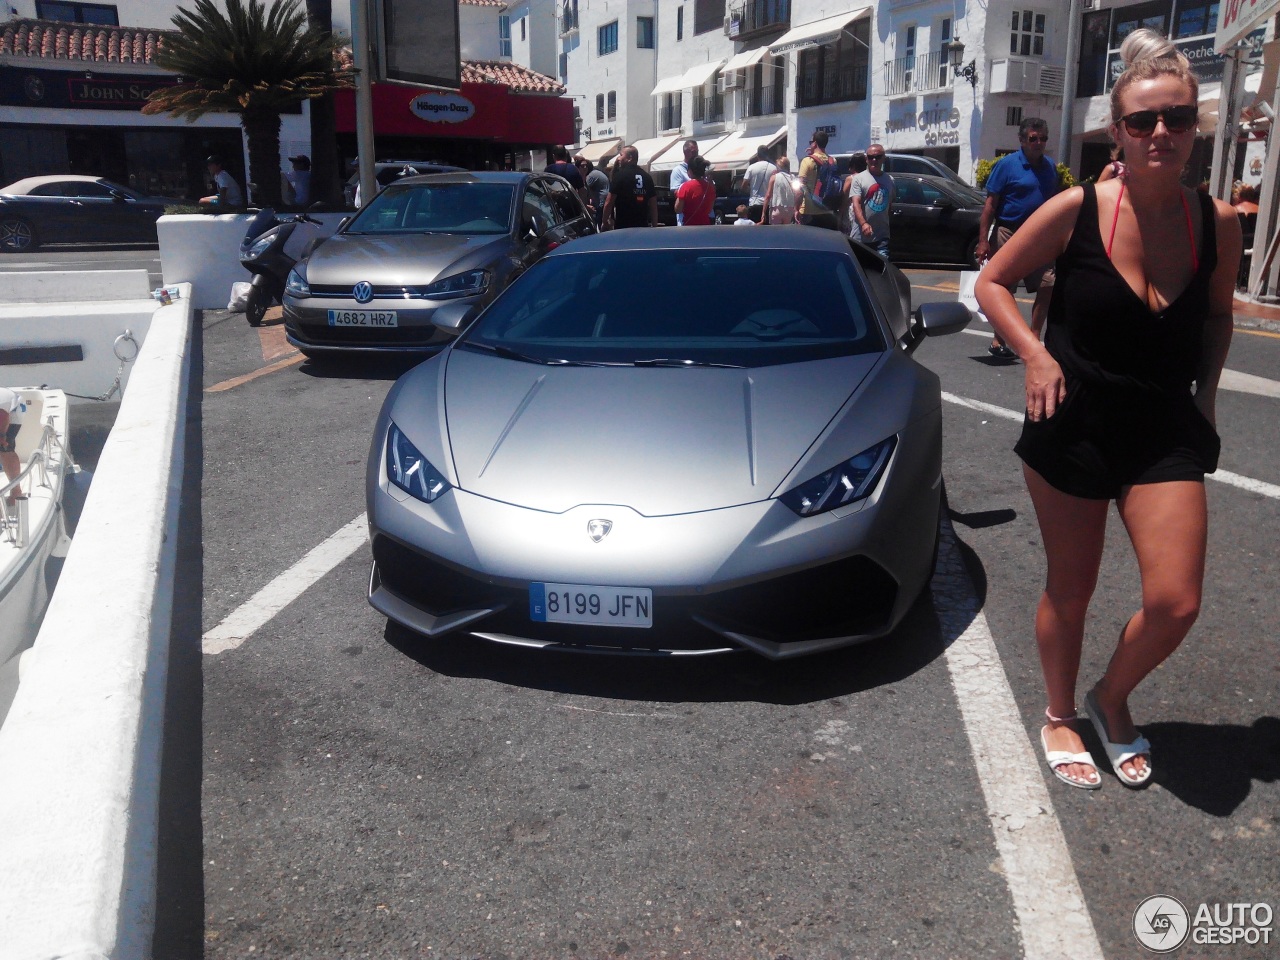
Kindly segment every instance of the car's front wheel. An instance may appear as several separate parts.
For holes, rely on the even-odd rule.
[[[966,244],[964,254],[964,261],[968,269],[979,269],[979,264],[977,259],[976,250],[979,238],[975,234]]]
[[[0,219],[0,248],[7,252],[20,253],[35,250],[38,246],[38,239],[34,228],[29,221],[17,216],[7,216]]]

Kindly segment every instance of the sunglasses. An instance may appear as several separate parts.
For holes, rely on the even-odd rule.
[[[1047,143],[1049,139],[1048,135],[1031,134],[1025,138],[1025,142],[1032,143]]]
[[[1130,136],[1144,138],[1152,135],[1158,121],[1162,121],[1170,134],[1179,134],[1184,133],[1194,128],[1198,119],[1198,108],[1192,104],[1166,107],[1161,110],[1143,110],[1130,113],[1119,118],[1117,123],[1122,124]]]
[[[884,155],[873,155],[869,154],[865,156],[868,163],[875,162],[881,162],[885,159]]]

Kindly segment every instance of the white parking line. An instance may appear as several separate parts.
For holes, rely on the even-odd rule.
[[[946,650],[945,658],[976,767],[1002,869],[1017,917],[1025,960],[1102,960],[1103,956],[1062,830],[1040,770],[1040,761],[1030,743],[991,634],[960,553],[951,523],[944,517],[938,567],[930,584]]]
[[[1206,475],[1206,479],[1211,479],[1249,492],[1280,500],[1280,485],[1252,478],[1220,468],[1216,472]],[[943,391],[942,399],[947,402],[983,413],[1021,423],[1024,418],[1023,413],[980,401],[962,397]]]
[[[294,565],[274,579],[202,637],[202,652],[208,656],[237,648],[257,630],[320,579],[367,542],[367,517],[363,513],[313,549]]]

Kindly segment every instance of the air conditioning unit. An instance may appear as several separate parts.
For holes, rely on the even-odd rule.
[[[739,71],[734,70],[720,75],[717,79],[716,84],[717,93],[722,94],[729,90],[740,88],[743,84],[743,74]]]

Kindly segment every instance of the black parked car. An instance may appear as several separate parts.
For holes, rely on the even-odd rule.
[[[0,250],[7,252],[28,252],[47,244],[157,243],[156,220],[163,214],[165,204],[176,202],[162,197],[149,197],[106,179],[80,175],[50,175],[22,179],[0,190]]]
[[[984,194],[961,183],[940,177],[914,174],[890,173],[896,191],[891,210],[890,259],[895,263],[953,264],[973,269],[977,266],[974,251],[977,244]]]
[[[436,173],[463,172],[465,168],[434,161],[387,160],[375,162],[375,177],[380,190],[402,178]],[[344,202],[349,207],[358,207],[356,197],[360,176],[358,167],[344,185]]]

